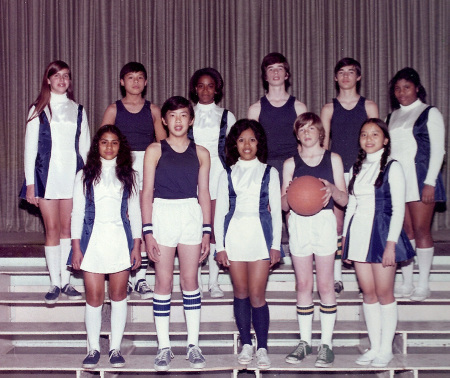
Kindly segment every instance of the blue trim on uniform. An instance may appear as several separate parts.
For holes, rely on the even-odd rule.
[[[375,208],[368,252],[367,253],[366,262],[375,263],[382,263],[383,254],[386,246],[392,214],[392,201],[389,180],[389,173],[391,165],[395,160],[391,160],[387,164],[384,171],[382,184],[379,189],[374,187],[375,193]],[[395,246],[395,255],[396,262],[406,261],[414,257],[415,253],[407,236],[403,229]],[[343,259],[348,258],[348,247],[350,243],[350,233],[353,216],[348,227],[344,252]]]
[[[416,121],[413,128],[413,134],[417,144],[417,152],[415,158],[415,164],[417,180],[420,195],[422,196],[423,189],[425,185],[424,183],[428,171],[431,151],[430,141],[427,124],[429,112],[433,106],[429,106],[424,110]],[[435,202],[446,202],[446,195],[441,172],[440,171],[436,179],[435,188]]]
[[[218,146],[218,155],[221,162],[224,168],[226,168],[225,157],[225,149],[226,133],[227,129],[228,111],[227,109],[224,109],[221,120],[219,135]]]
[[[259,210],[261,226],[263,231],[269,254],[273,240],[273,235],[272,218],[269,209],[269,192],[270,172],[271,166],[267,165],[265,169],[261,183]],[[226,166],[228,180],[229,202],[229,212],[226,214],[224,224],[224,238],[223,242],[225,247],[225,240],[227,231],[231,220],[234,214],[236,206],[236,194],[232,182],[231,175],[232,169]],[[280,245],[281,258],[285,256],[282,246]]]
[[[86,193],[90,193],[86,195],[85,208],[85,213],[83,225],[82,233],[80,241],[80,248],[83,255],[84,256],[88,246],[93,229],[95,221],[95,207],[94,194],[92,188],[86,188]],[[128,207],[128,203],[129,193],[127,189],[123,191],[121,206],[121,216],[130,254],[134,246],[134,242],[132,237],[131,228],[130,222],[127,215]],[[71,249],[68,259],[67,264],[72,266],[72,258],[73,250]]]
[[[38,197],[45,198],[45,192],[48,178],[49,164],[51,159],[52,141],[50,123],[46,115],[45,111],[42,111],[39,116],[40,125],[39,123],[38,149],[35,164],[35,171],[34,175],[35,183],[35,196]],[[75,148],[77,163],[76,168],[76,172],[83,168],[84,164],[83,160],[79,152],[79,140],[81,133],[81,128],[83,108],[83,105],[78,105],[77,128],[75,138]],[[19,195],[20,198],[26,199],[26,188],[27,184],[25,179]]]

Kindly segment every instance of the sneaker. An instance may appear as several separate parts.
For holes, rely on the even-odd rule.
[[[99,361],[100,357],[100,352],[96,350],[90,350],[88,354],[83,361],[82,366],[84,368],[88,369],[92,369],[96,367]]]
[[[293,352],[292,352],[286,356],[285,361],[285,362],[293,364],[297,364],[302,362],[307,356],[312,354],[312,349],[310,345],[306,342],[302,340],[301,339],[298,345]]]
[[[341,281],[335,281],[334,284],[334,290],[337,298],[338,297],[339,297],[341,292],[344,290],[343,282]]]
[[[131,294],[133,290],[133,286],[131,282],[129,281],[128,280],[127,287],[127,298],[129,299]]]
[[[267,350],[264,348],[259,348],[256,352],[257,364],[257,368],[263,370],[268,369],[271,367],[271,363],[269,357],[268,359]]]
[[[375,358],[377,354],[377,352],[373,350],[369,349],[368,348],[365,352],[356,359],[355,363],[361,366],[365,366],[370,365]]]
[[[315,363],[315,367],[330,367],[333,365],[334,359],[334,353],[327,344],[321,344],[319,348],[318,355]]]
[[[148,285],[145,279],[141,279],[140,281],[139,279],[135,286],[135,291],[140,295],[141,299],[148,299],[153,297],[153,291]]]
[[[120,350],[116,349],[112,349],[114,350],[109,351],[109,359],[111,366],[117,368],[122,367],[125,365],[125,361],[122,355],[121,354]]]
[[[413,291],[410,297],[410,300],[413,301],[422,301],[429,297],[430,295],[431,294],[429,289],[427,288],[416,287]]]
[[[392,353],[388,353],[386,354],[378,355],[378,356],[374,358],[371,364],[372,367],[383,368],[387,366],[393,358],[394,357]]]
[[[187,352],[186,359],[189,360],[191,368],[200,369],[205,367],[206,365],[205,359],[200,349],[196,346],[192,344],[190,344],[187,349]]]
[[[174,356],[170,348],[166,347],[168,348],[158,349],[156,357],[155,356],[154,369],[157,371],[168,371],[170,368],[170,363]]]
[[[75,300],[82,299],[82,297],[81,293],[76,290],[71,284],[67,284],[62,288],[61,293],[65,294],[68,298],[68,299]]]
[[[57,302],[61,291],[59,287],[55,286],[53,286],[45,296],[45,302],[48,304],[53,304]]]
[[[224,293],[220,287],[216,282],[215,284],[211,285],[210,289],[209,287],[210,296],[213,298],[219,298],[224,297]]]
[[[396,287],[394,290],[394,297],[398,298],[405,297],[410,297],[411,295],[414,290],[414,286],[410,285],[403,285]]]
[[[253,357],[253,346],[249,344],[244,344],[242,348],[241,352],[238,356],[238,362],[245,365],[251,362]]]

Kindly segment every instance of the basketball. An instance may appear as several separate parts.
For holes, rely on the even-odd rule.
[[[302,176],[293,180],[288,189],[287,194],[287,201],[292,210],[296,213],[303,216],[310,216],[319,212],[323,207],[323,201],[322,197],[324,196],[325,192],[321,190],[325,185],[317,178],[312,176]]]

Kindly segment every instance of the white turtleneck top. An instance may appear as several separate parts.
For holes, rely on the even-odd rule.
[[[96,273],[112,273],[124,270],[130,267],[130,258],[128,245],[121,215],[121,209],[123,190],[121,182],[116,177],[116,158],[109,160],[101,158],[102,168],[100,181],[94,187],[95,217],[94,225],[87,249],[86,249],[81,268],[83,270]],[[81,239],[83,228],[86,201],[83,187],[82,170],[76,176],[74,191],[71,230],[72,239]],[[128,215],[130,222],[132,239],[140,239],[142,226],[139,197],[135,192],[128,197]]]
[[[374,184],[379,174],[380,166],[380,160],[384,149],[382,149],[374,153],[368,154],[354,183],[353,194],[349,194],[349,200],[345,216],[343,235],[347,235],[350,220],[353,218],[350,231],[351,235],[348,256],[349,260],[365,262],[369,246],[372,231],[375,208],[375,188]],[[405,209],[405,183],[403,171],[401,165],[397,162],[393,162],[390,167],[388,180],[390,188],[392,205],[392,215],[388,231],[387,241],[393,241],[397,243],[403,224]],[[350,178],[353,174],[353,168],[350,169]]]
[[[415,165],[415,158],[417,151],[417,144],[413,134],[413,127],[420,114],[430,105],[424,104],[419,98],[415,102],[407,106],[401,106],[392,113],[389,123],[389,131],[391,139],[391,157],[401,163],[407,184],[406,191],[406,202],[416,201],[420,200],[420,194],[418,189]],[[445,129],[442,115],[436,107],[429,110],[427,127],[430,140],[430,160],[427,174],[424,183],[428,185],[435,186],[437,176],[441,168],[445,151]]]
[[[221,120],[224,109],[213,103],[205,105],[199,103],[194,107],[195,117],[193,128],[194,139],[195,143],[204,147],[209,151],[211,160],[209,190],[210,190],[211,199],[216,199],[218,182],[220,173],[223,171],[223,166],[219,158],[218,152],[218,148]],[[226,134],[227,136],[231,127],[235,124],[236,120],[235,116],[228,110],[227,119],[227,127]]]
[[[52,111],[51,116],[47,106],[44,110],[50,123],[52,143],[50,163],[48,169],[48,176],[45,194],[45,198],[50,199],[63,199],[72,198],[73,192],[73,187],[76,171],[76,162],[75,139],[77,128],[78,104],[68,98],[66,94],[59,94],[51,93],[50,106]],[[34,184],[34,178],[35,164],[38,150],[39,132],[39,117],[37,117],[27,123],[25,139],[25,151],[24,164],[26,185]],[[90,145],[90,135],[87,117],[85,110],[83,108],[81,131],[79,142],[79,153],[85,162]],[[28,119],[34,111],[34,105],[29,111]]]
[[[259,216],[259,208],[261,184],[266,165],[256,158],[250,161],[240,160],[232,167],[231,177],[234,189],[237,195],[235,212],[230,222],[226,236],[226,242],[224,247],[224,223],[225,217],[229,210],[228,176],[226,170],[220,175],[219,186],[214,223],[216,242],[216,248],[218,252],[226,250],[230,261],[255,261],[261,259],[265,259],[269,257],[268,251]],[[269,201],[273,230],[272,249],[280,250],[282,221],[281,216],[281,197],[278,171],[272,167],[270,171],[269,192]]]

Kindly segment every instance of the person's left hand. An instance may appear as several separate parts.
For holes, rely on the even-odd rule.
[[[430,204],[434,202],[435,192],[435,187],[428,185],[425,184],[422,193],[422,199],[421,197],[422,202],[426,204]]]
[[[199,261],[199,263],[203,262],[207,257],[210,251],[210,234],[204,233],[206,234],[203,234],[201,245],[201,253]]]
[[[383,267],[396,266],[395,255],[395,247],[396,243],[392,241],[387,241],[387,242],[383,255],[382,261],[382,265]]]
[[[271,268],[280,261],[281,257],[281,253],[280,251],[275,249],[271,249],[269,253],[270,255],[270,264],[269,268]]]

